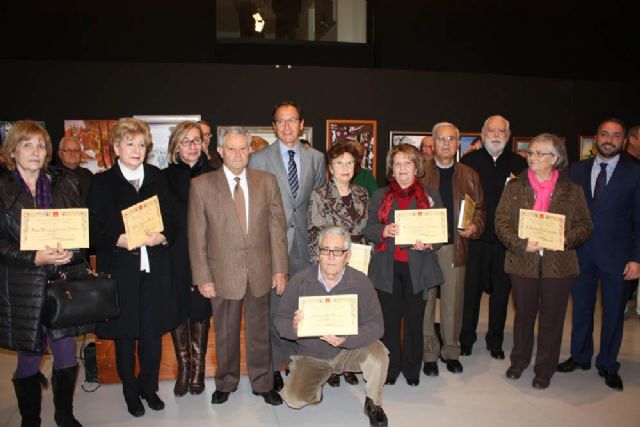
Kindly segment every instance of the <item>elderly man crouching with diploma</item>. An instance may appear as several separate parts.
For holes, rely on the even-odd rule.
[[[297,341],[297,355],[292,357],[290,368],[291,372],[281,393],[283,399],[290,408],[299,409],[309,404],[319,403],[322,395],[322,387],[331,374],[340,374],[345,371],[362,372],[366,383],[365,411],[372,426],[388,426],[387,418],[382,408],[382,391],[388,368],[388,351],[379,339],[383,334],[383,318],[375,291],[368,277],[347,265],[350,258],[350,233],[340,226],[332,226],[324,229],[319,236],[319,264],[304,269],[291,278],[282,298],[278,314],[275,319],[275,326],[282,337]],[[357,295],[358,331],[357,335],[344,336],[326,335],[318,337],[301,338],[298,334],[298,328],[305,316],[298,308],[300,297],[351,295]]]

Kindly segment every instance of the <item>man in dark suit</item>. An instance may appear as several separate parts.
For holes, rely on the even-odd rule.
[[[80,166],[82,151],[81,146],[76,137],[70,136],[65,136],[60,141],[58,150],[58,154],[63,168],[73,173],[77,178],[80,184],[81,200],[84,205],[86,202],[88,192],[93,175],[89,169]]]
[[[221,404],[227,401],[230,393],[236,391],[240,376],[240,328],[243,304],[245,311],[247,368],[253,393],[261,396],[269,405],[279,405],[283,402],[274,387],[271,370],[272,362],[269,327],[269,303],[272,287],[277,295],[282,295],[286,283],[287,265],[287,249],[285,219],[280,193],[275,177],[265,172],[246,169],[249,157],[251,137],[244,128],[229,128],[219,142],[218,152],[223,158],[223,168],[199,176],[191,181],[188,212],[188,238],[193,282],[204,297],[212,300],[217,355],[216,390],[212,396],[211,404]]]
[[[249,167],[275,174],[279,186],[286,217],[286,233],[288,242],[289,264],[289,275],[292,276],[299,271],[311,265],[311,258],[308,247],[308,228],[307,219],[310,197],[313,190],[325,185],[326,174],[324,154],[299,142],[299,137],[304,127],[304,121],[301,107],[290,101],[285,101],[278,104],[273,110],[272,121],[274,131],[278,138],[272,145],[251,156]],[[273,365],[275,388],[278,390],[282,388],[283,382],[280,372],[281,362],[289,364],[289,357],[295,349],[294,343],[280,338],[274,326],[273,319],[279,308],[280,297],[272,293],[271,304],[271,335],[273,354]]]
[[[623,390],[623,384],[618,372],[620,365],[617,360],[623,333],[623,315],[628,295],[628,283],[624,281],[640,278],[640,168],[631,157],[622,152],[625,133],[624,123],[617,119],[608,119],[600,123],[596,136],[597,157],[574,164],[571,170],[571,177],[582,186],[593,221],[593,231],[590,239],[578,251],[580,273],[572,285],[573,309],[571,357],[558,365],[558,372],[570,372],[576,369],[588,370],[591,366],[591,360],[594,350],[593,337],[593,320],[598,279],[602,286],[602,320],[600,336],[600,351],[595,360],[599,375],[604,377],[606,385],[617,390]]]

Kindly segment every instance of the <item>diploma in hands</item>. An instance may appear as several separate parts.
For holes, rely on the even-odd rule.
[[[395,245],[414,245],[419,239],[423,244],[440,243],[448,242],[447,217],[447,213],[446,209],[415,209],[411,210],[395,210],[395,222],[399,227],[399,232],[395,237]]]
[[[564,239],[565,219],[564,215],[532,210],[520,209],[518,232],[518,237],[522,239],[528,239],[534,242],[538,242],[538,245],[544,248],[552,250],[564,250]]]
[[[89,228],[88,209],[84,208],[76,209],[21,209],[20,250],[44,250],[48,246],[55,249],[60,242],[62,249],[89,248]]]
[[[299,337],[313,337],[329,335],[341,336],[358,334],[358,300],[356,294],[348,294],[344,295],[333,295],[319,296],[299,297],[298,309],[303,312],[303,320],[298,326],[297,332]]]
[[[147,232],[160,232],[164,231],[163,223],[160,208],[158,196],[153,196],[126,209],[122,210],[122,214],[128,246],[129,250],[142,246],[148,238]]]

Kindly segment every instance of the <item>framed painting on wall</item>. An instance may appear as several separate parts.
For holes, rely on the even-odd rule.
[[[169,140],[171,133],[177,124],[183,121],[197,121],[201,120],[201,116],[197,113],[192,115],[134,115],[134,118],[142,120],[148,123],[151,131],[153,142],[153,147],[151,151],[147,156],[146,162],[162,169],[167,167],[167,156]]]
[[[326,121],[327,143],[327,151],[333,144],[342,142],[351,141],[361,145],[364,151],[361,167],[369,170],[376,176],[376,157],[377,135],[377,120],[347,120],[329,119]]]
[[[513,137],[512,142],[512,148],[513,152],[517,154],[526,159],[529,147],[530,142],[533,137]]]
[[[593,157],[597,154],[595,146],[595,136],[591,135],[581,135],[579,138],[579,160],[583,160],[588,159]]]
[[[412,145],[420,150],[422,141],[425,137],[428,143],[432,143],[431,132],[429,131],[405,131],[391,130],[389,139],[390,143],[389,149],[391,149],[395,146],[406,143]]]
[[[465,155],[471,152],[476,151],[482,146],[482,139],[480,133],[472,132],[460,132],[460,143],[457,156],[458,162]]]
[[[109,169],[115,160],[110,145],[110,139],[109,132],[117,122],[117,120],[64,120],[64,136],[75,136],[81,145],[81,159],[80,164],[95,173]]]

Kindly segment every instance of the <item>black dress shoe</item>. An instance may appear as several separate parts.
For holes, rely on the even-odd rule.
[[[505,359],[505,355],[502,349],[500,348],[488,348],[490,347],[486,348],[489,350],[490,354],[491,357],[498,360],[502,360]]]
[[[425,362],[423,367],[423,371],[425,375],[432,377],[435,377],[439,375],[439,371],[438,367],[437,362]]]
[[[551,379],[535,376],[532,382],[532,387],[540,390],[548,388]]]
[[[278,371],[274,371],[274,385],[273,383],[274,390],[278,391],[282,390],[282,389],[284,385],[283,379],[281,373]]]
[[[337,374],[331,374],[331,375],[327,381],[327,384],[332,387],[339,387],[340,385],[340,376]]]
[[[612,371],[602,370],[598,370],[598,373],[600,376],[605,378],[605,384],[609,387],[615,390],[623,391],[623,383],[621,378],[618,373]]]
[[[459,360],[441,358],[441,359],[446,365],[448,371],[452,373],[462,373],[463,371],[463,367],[459,361]]]
[[[351,385],[358,385],[359,383],[359,381],[357,377],[354,373],[350,372],[344,372],[343,377],[344,375],[345,382],[346,382]]]
[[[470,356],[472,353],[472,347],[470,346],[461,345],[460,348],[460,355],[465,356]]]
[[[518,379],[520,378],[523,371],[522,369],[514,367],[515,366],[511,366],[507,369],[506,373],[506,377],[510,379]]]
[[[274,390],[271,390],[271,391],[260,393],[254,391],[253,394],[257,396],[261,396],[267,404],[274,406],[277,406],[282,404],[283,402],[278,392]]]
[[[166,407],[165,406],[164,402],[160,399],[157,393],[153,393],[149,394],[141,394],[141,398],[147,401],[149,408],[156,411],[162,410]]]
[[[396,381],[396,378],[390,377],[388,376],[386,379],[384,384],[387,385],[395,385]]]
[[[413,379],[407,378],[406,380],[408,385],[411,386],[418,386],[420,382],[419,378]]]
[[[221,404],[225,403],[228,399],[229,398],[230,392],[225,392],[223,391],[217,390],[212,394],[211,403],[214,404]]]
[[[135,417],[140,417],[145,414],[145,410],[140,398],[136,397],[134,398],[125,398],[127,409],[130,414]]]
[[[576,361],[571,357],[565,361],[557,365],[557,372],[562,372],[566,373],[568,372],[572,372],[577,369],[588,370],[592,367],[590,363],[581,363]]]
[[[381,406],[375,405],[371,399],[368,396],[365,401],[364,410],[370,421],[370,426],[375,427],[388,427],[388,419],[384,411]]]

